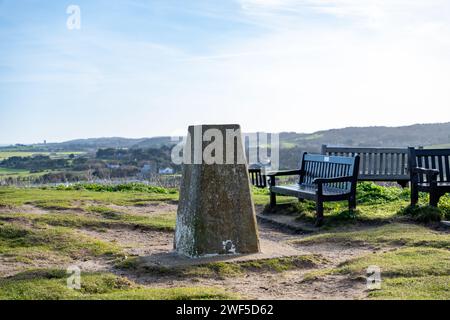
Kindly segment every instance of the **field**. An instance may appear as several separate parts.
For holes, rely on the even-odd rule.
[[[83,152],[38,152],[18,151],[0,151],[0,161],[11,157],[28,157],[36,155],[45,155],[55,157],[63,157],[67,156],[71,154],[83,154]]]
[[[6,178],[10,177],[14,178],[21,177],[35,177],[43,175],[50,172],[50,170],[45,170],[41,172],[31,173],[29,170],[19,169],[4,168],[0,167],[0,178]]]
[[[424,206],[416,211],[407,209],[409,192],[393,187],[380,187],[370,184],[361,184],[358,189],[358,211],[348,212],[344,203],[326,205],[326,225],[321,228],[304,228],[309,232],[295,232],[267,223],[259,223],[260,241],[272,241],[299,252],[295,256],[249,261],[227,261],[179,267],[166,267],[148,264],[148,259],[164,254],[172,249],[178,193],[174,190],[135,185],[130,187],[122,186],[110,189],[93,185],[52,188],[0,188],[0,299],[248,299],[450,299],[450,233],[434,220],[450,217],[450,200],[448,196],[443,198],[438,212]],[[291,198],[280,198],[281,207],[274,213],[289,216],[306,226],[312,226],[314,203],[296,201]],[[366,285],[366,268],[376,264],[381,270],[382,283],[380,290],[369,290]],[[67,289],[68,266],[81,267],[81,290]],[[257,212],[263,212],[268,201],[267,192],[254,189],[254,196]],[[425,203],[426,197],[422,196],[421,202]]]
[[[57,158],[66,157],[72,154],[83,154],[83,152],[38,152],[16,151],[0,151],[0,162],[5,159],[12,157],[29,157],[37,155],[46,155],[52,158]],[[15,178],[34,177],[38,177],[50,172],[52,170],[44,170],[40,172],[35,172],[31,173],[29,170],[0,167],[0,178]]]

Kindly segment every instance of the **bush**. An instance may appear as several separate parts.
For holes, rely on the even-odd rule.
[[[252,192],[255,195],[269,195],[270,193],[269,189],[267,188],[258,188],[254,186],[251,186]]]
[[[401,210],[398,214],[410,216],[414,220],[420,222],[424,222],[424,223],[440,221],[444,216],[444,214],[441,209],[426,205],[428,206],[409,206]]]
[[[450,220],[450,198],[449,196],[445,196],[443,197],[442,197],[439,203],[439,207],[441,210],[443,214],[443,218],[446,220]]]
[[[61,190],[83,190],[101,192],[141,192],[163,194],[173,194],[177,192],[177,190],[173,188],[166,188],[154,186],[147,185],[142,183],[127,183],[115,185],[111,184],[85,183],[77,183],[79,184],[67,185],[60,185],[55,188]]]
[[[398,187],[384,187],[376,184],[372,182],[360,182],[357,187],[357,201],[360,203],[381,203],[398,200],[400,199],[407,200],[409,197],[410,192],[409,189],[402,189]]]

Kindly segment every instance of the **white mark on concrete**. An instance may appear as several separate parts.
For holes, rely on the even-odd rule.
[[[227,253],[236,254],[236,250],[235,246],[231,240],[226,240],[222,242],[223,248],[223,250]]]

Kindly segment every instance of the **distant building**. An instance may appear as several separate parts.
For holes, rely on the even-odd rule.
[[[141,169],[141,173],[142,175],[146,175],[150,173],[152,169],[152,168],[151,164],[144,164]]]
[[[120,165],[118,164],[106,164],[107,168],[112,169],[119,169],[120,167]]]
[[[173,169],[169,167],[165,167],[167,168],[163,168],[159,169],[158,173],[161,174],[174,174],[174,169]]]

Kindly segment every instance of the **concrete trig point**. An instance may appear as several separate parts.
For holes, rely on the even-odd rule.
[[[197,257],[227,254],[241,254],[258,253],[260,249],[256,223],[255,211],[251,196],[247,166],[245,159],[241,133],[239,125],[210,125],[190,126],[188,130],[188,136],[184,151],[184,160],[176,227],[174,247],[177,253],[190,257]]]

